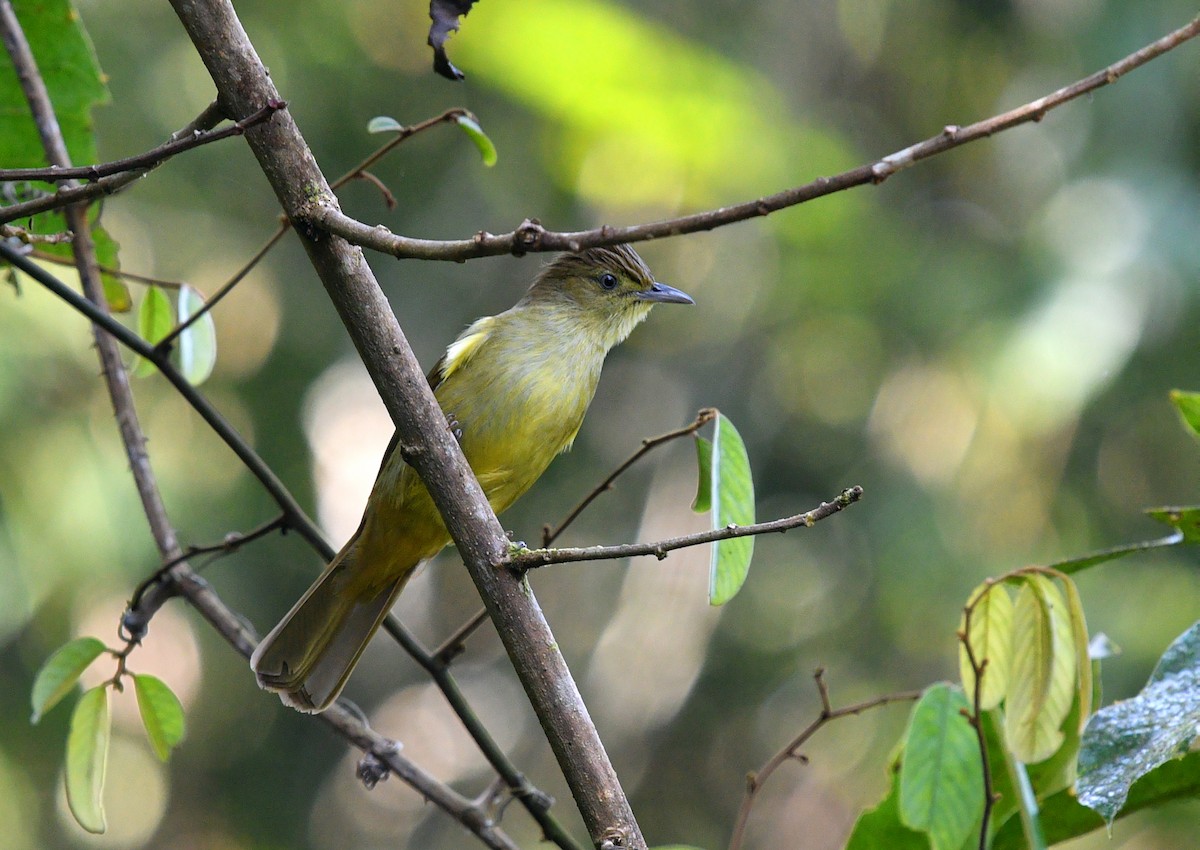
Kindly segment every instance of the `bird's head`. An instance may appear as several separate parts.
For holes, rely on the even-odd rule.
[[[620,244],[559,255],[542,270],[523,300],[525,305],[554,313],[558,317],[576,324],[580,330],[594,334],[605,350],[624,340],[636,325],[645,318],[655,303],[693,304],[693,299],[678,289],[655,281],[647,265],[631,246]]]

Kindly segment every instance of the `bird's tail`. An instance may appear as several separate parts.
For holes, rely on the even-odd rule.
[[[250,659],[260,687],[277,692],[284,703],[302,712],[315,713],[323,711],[337,698],[358,660],[402,589],[411,571],[405,571],[391,583],[365,589],[353,582],[359,547],[356,539],[350,541],[285,617],[260,643]]]

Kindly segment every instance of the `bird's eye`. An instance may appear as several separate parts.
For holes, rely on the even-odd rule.
[[[613,290],[617,288],[618,284],[618,279],[613,273],[605,273],[599,277],[599,284],[606,290]]]

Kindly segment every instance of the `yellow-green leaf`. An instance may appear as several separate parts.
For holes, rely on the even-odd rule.
[[[712,502],[712,524],[715,529],[754,524],[755,519],[754,492],[749,462],[743,441],[732,423],[721,413],[715,418],[710,467],[710,490]],[[709,591],[710,605],[721,605],[733,598],[740,589],[746,578],[753,552],[754,541],[751,535],[722,540],[713,545],[710,563],[710,582]]]
[[[1051,756],[1063,744],[1064,736],[1061,727],[1070,710],[1075,695],[1076,671],[1075,641],[1067,604],[1054,582],[1042,575],[1026,575],[1023,579],[1014,607],[1012,633],[1012,657],[1009,686],[1006,698],[1005,735],[1009,749],[1020,760],[1026,763],[1040,762]]]
[[[79,677],[88,666],[105,651],[105,644],[95,637],[84,637],[73,640],[56,650],[43,664],[36,676],[31,694],[32,712],[31,722],[35,724],[74,687]]]
[[[72,814],[81,827],[92,833],[103,833],[106,827],[102,798],[111,728],[108,690],[106,684],[85,691],[76,705],[72,715],[66,746],[65,779],[67,801]]]
[[[472,117],[465,115],[459,115],[454,119],[476,146],[480,154],[483,164],[488,167],[494,166],[498,158],[497,151],[493,143],[483,130],[479,123]]]
[[[985,665],[980,683],[980,710],[988,710],[996,707],[1002,700],[1008,687],[1012,641],[1011,636],[1013,607],[1011,598],[1003,585],[986,583],[972,593],[967,606],[971,611],[969,632],[966,636],[977,664]],[[975,691],[975,675],[964,645],[960,641],[959,652],[961,681],[968,700],[973,700]],[[966,632],[965,612],[960,631]]]
[[[146,291],[139,307],[137,321],[138,333],[147,342],[153,345],[162,340],[173,328],[173,317],[170,302],[164,291],[159,286],[149,286]],[[155,373],[156,368],[151,361],[138,357],[131,370],[134,376],[145,377]]]
[[[180,702],[169,686],[154,676],[140,674],[133,677],[140,714],[151,745],[159,759],[165,761],[169,758],[170,751],[182,741],[185,733],[184,711]]]
[[[176,353],[180,371],[188,382],[194,385],[201,385],[211,374],[216,362],[216,333],[211,311],[206,311],[181,333],[176,341]],[[178,319],[180,326],[202,309],[205,303],[199,292],[185,283],[180,287],[178,298]]]

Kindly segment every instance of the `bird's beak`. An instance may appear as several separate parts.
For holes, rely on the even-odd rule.
[[[649,289],[636,292],[635,296],[638,300],[657,303],[695,304],[694,300],[688,295],[680,290],[663,283],[654,282]]]

